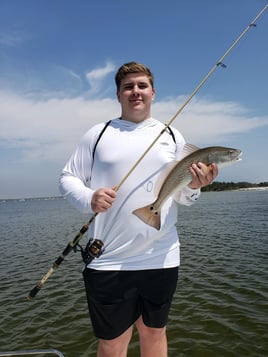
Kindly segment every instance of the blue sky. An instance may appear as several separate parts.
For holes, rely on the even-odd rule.
[[[152,111],[153,116],[167,123],[186,99],[239,35],[267,4],[267,0],[177,0],[132,2],[123,0],[0,0],[0,7],[0,190],[0,198],[20,198],[58,195],[58,177],[65,163],[81,137],[92,125],[120,115],[120,108],[115,96],[114,73],[122,63],[133,60],[142,62],[149,66],[155,75],[156,98]],[[267,99],[268,67],[268,10],[225,59],[226,68],[218,68],[173,124],[183,133],[188,142],[202,147],[214,145],[232,146],[243,150],[243,159],[240,163],[222,170],[217,179],[221,181],[242,181],[259,182],[268,181],[267,153],[268,149],[268,103]]]

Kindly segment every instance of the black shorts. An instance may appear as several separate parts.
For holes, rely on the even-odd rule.
[[[169,311],[174,292],[175,292],[178,278],[178,267],[173,268],[136,271],[100,271],[86,268],[83,272],[87,298],[90,316],[94,333],[97,338],[109,340],[118,337],[130,327],[141,315],[146,326],[157,328],[162,328],[167,324]]]

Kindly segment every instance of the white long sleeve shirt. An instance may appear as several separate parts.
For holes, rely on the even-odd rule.
[[[161,227],[159,231],[143,222],[131,212],[136,209],[153,202],[157,198],[156,185],[157,181],[163,169],[169,162],[180,159],[182,149],[185,143],[184,138],[176,129],[172,128],[176,140],[176,144],[168,132],[164,132],[139,164],[118,190],[116,199],[111,208],[104,213],[99,213],[89,228],[89,237],[102,240],[104,244],[104,251],[102,255],[90,263],[90,268],[102,270],[135,270],[165,268],[178,266],[180,262],[178,236],[176,227],[177,217],[177,203],[188,205],[194,203],[200,194],[200,190],[193,190],[186,188],[167,200],[161,209]],[[138,124],[119,119],[112,120],[102,136],[96,148],[94,162],[92,162],[92,154],[94,146],[103,127],[103,123],[94,126],[86,133],[63,170],[60,180],[60,191],[76,208],[85,213],[92,214],[91,201],[94,191],[102,187],[113,187],[117,186],[149,146],[164,128],[163,124],[153,118],[150,118]]]

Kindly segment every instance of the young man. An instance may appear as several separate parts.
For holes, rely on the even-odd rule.
[[[83,271],[90,315],[94,332],[99,341],[97,357],[126,357],[134,324],[138,329],[142,357],[167,357],[166,327],[170,305],[176,288],[180,260],[178,235],[175,225],[177,221],[177,204],[189,205],[195,202],[200,194],[200,188],[211,183],[217,174],[217,167],[214,163],[210,172],[203,170],[205,165],[201,163],[195,164],[190,168],[192,179],[191,183],[174,197],[170,197],[164,204],[161,214],[161,227],[159,231],[143,222],[131,212],[136,209],[150,203],[155,200],[157,182],[162,171],[169,162],[180,159],[185,140],[177,130],[172,127],[172,135],[167,129],[123,184],[117,192],[113,189],[123,178],[161,131],[165,128],[164,124],[151,117],[151,105],[155,95],[153,76],[149,68],[140,63],[130,62],[121,66],[116,75],[117,97],[121,107],[121,116],[112,120],[106,128],[94,150],[94,148],[105,123],[96,125],[87,132],[63,170],[60,180],[60,189],[73,205],[83,212],[91,214],[100,213],[89,227],[89,236],[101,240],[104,244],[104,251],[101,256],[90,263]]]

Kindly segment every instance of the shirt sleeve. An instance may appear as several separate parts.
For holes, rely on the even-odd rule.
[[[178,204],[189,206],[193,204],[197,201],[201,194],[201,190],[199,189],[192,189],[188,187],[185,187],[175,195],[173,197]]]
[[[82,213],[94,213],[91,208],[91,201],[94,191],[89,187],[87,185],[90,181],[92,161],[92,157],[91,153],[92,149],[92,141],[93,143],[92,135],[88,132],[82,139],[79,144],[77,148],[65,166],[60,176],[59,183],[59,189],[62,195],[67,198],[70,203]]]

